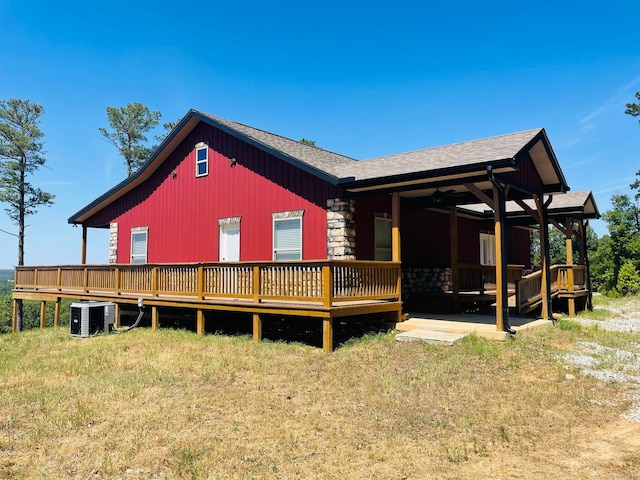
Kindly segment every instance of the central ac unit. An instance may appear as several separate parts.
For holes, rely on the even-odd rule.
[[[109,302],[89,301],[87,302],[78,302],[71,304],[70,311],[71,309],[70,331],[71,335],[75,336],[86,337],[99,333],[108,333],[112,331],[115,319],[115,303]]]

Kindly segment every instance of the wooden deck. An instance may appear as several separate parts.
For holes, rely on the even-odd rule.
[[[401,319],[400,264],[396,262],[336,261],[322,261],[189,264],[100,265],[31,266],[16,267],[13,299],[38,300],[42,302],[41,315],[45,314],[47,301],[56,302],[56,323],[59,323],[59,303],[61,298],[110,301],[120,304],[136,304],[141,298],[145,305],[151,307],[153,329],[158,327],[158,307],[179,307],[197,310],[197,332],[204,333],[204,310],[214,310],[253,313],[254,339],[258,342],[262,337],[262,314],[315,317],[323,321],[323,349],[330,352],[333,348],[333,318],[371,314],[385,314],[397,321]],[[16,328],[16,311],[14,307],[14,331]]]

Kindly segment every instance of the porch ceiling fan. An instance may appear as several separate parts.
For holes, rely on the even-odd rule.
[[[466,194],[463,192],[457,192],[453,189],[445,191],[441,191],[438,186],[436,189],[431,195],[430,198],[434,206],[449,206],[455,204],[455,200],[459,198],[463,198]]]

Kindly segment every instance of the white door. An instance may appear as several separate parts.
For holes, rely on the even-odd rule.
[[[219,259],[223,262],[235,262],[240,260],[240,227],[239,223],[233,223],[229,224],[224,224],[220,225],[220,246]]]

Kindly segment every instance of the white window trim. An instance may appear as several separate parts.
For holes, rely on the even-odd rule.
[[[495,265],[496,249],[496,239],[494,233],[480,233],[480,264],[485,265]],[[484,244],[486,241],[490,246],[488,253],[489,258],[485,255]]]
[[[134,262],[137,263],[148,263],[148,227],[131,227],[130,246],[130,263],[134,264],[133,257],[141,257],[145,260],[142,262]],[[133,254],[134,235],[142,233],[146,234],[145,235],[145,249],[144,254]]]
[[[272,259],[276,261],[277,252],[286,252],[284,251],[294,252],[299,251],[299,260],[303,260],[303,218],[304,210],[294,210],[296,211],[277,212],[272,214]],[[276,223],[285,220],[299,220],[300,224],[299,239],[299,248],[293,249],[281,249],[283,248],[276,249],[275,245],[276,241],[275,234],[276,236]]]
[[[195,177],[201,177],[208,176],[209,172],[209,149],[207,143],[201,142],[195,145]],[[205,151],[205,159],[201,160],[198,160],[198,152],[203,150]],[[199,167],[201,164],[205,164],[205,173],[199,173]]]
[[[392,260],[392,245],[388,247],[379,247],[377,243],[377,239],[376,232],[378,222],[383,222],[388,225],[391,231],[392,219],[380,216],[376,216],[374,219],[374,260]],[[384,253],[388,254],[381,258],[379,257],[379,253]]]

